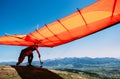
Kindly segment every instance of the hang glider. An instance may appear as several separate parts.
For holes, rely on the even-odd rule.
[[[78,9],[77,11],[63,18],[49,24],[44,25],[43,27],[29,34],[25,35],[15,35],[11,36],[9,35],[5,36],[1,36],[0,39],[0,44],[7,45],[27,46],[32,46],[30,45],[38,44],[40,48],[41,47],[53,47],[67,43],[72,41],[89,35],[99,31],[103,29],[107,28],[114,24],[119,23],[120,23],[120,0],[98,0],[98,1],[91,5],[81,10]]]
[[[26,35],[4,35],[6,36],[1,36],[0,39],[0,44],[5,45],[10,45],[23,46],[30,46],[34,44],[33,42],[27,41],[25,39]]]

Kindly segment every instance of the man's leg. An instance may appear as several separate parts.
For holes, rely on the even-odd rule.
[[[20,65],[18,64],[22,63],[23,59],[24,61],[25,56],[23,51],[22,50],[18,59],[18,61],[16,65]]]
[[[22,63],[22,61],[23,61],[25,57],[19,57],[18,61],[16,65],[20,65],[18,64]]]
[[[28,61],[29,65],[31,65],[33,58],[33,53],[28,56]]]

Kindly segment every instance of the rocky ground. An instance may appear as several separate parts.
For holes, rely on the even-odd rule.
[[[38,67],[33,67],[29,66],[31,67],[27,66],[0,66],[0,79],[64,79],[55,73],[53,72],[52,72],[47,69]]]
[[[63,71],[55,70],[49,70],[44,68],[27,66],[0,66],[0,79],[86,79],[84,78],[83,78],[77,74]]]

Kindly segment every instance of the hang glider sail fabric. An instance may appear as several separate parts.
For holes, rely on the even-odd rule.
[[[47,24],[41,28],[31,33],[20,38],[19,37],[11,36],[6,36],[0,37],[0,44],[11,45],[25,46],[29,46],[34,44],[38,44],[41,47],[52,47],[64,44],[70,42],[74,40],[79,39],[86,36],[101,30],[111,26],[112,25],[120,22],[120,0],[98,0],[97,2],[81,10],[78,9],[77,11],[63,18],[49,24]]]
[[[33,43],[29,41],[26,41],[25,39],[26,35],[10,35],[12,36],[8,35],[4,35],[6,36],[1,36],[0,39],[0,44],[6,45],[10,45],[23,46],[31,46]]]

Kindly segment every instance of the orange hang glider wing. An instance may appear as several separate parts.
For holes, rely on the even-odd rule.
[[[97,2],[81,10],[79,10],[71,14],[70,15],[63,18],[52,23],[46,25],[42,28],[35,31],[27,35],[14,35],[10,36],[10,35],[5,36],[1,36],[0,39],[0,44],[7,45],[25,46],[30,46],[37,43],[39,46],[44,47],[52,47],[67,43],[72,41],[86,36],[101,30],[105,28],[110,27],[112,25],[120,22],[120,0],[98,0]]]
[[[33,45],[33,43],[29,41],[26,41],[25,39],[26,35],[4,35],[6,36],[1,36],[0,39],[0,44],[5,45],[10,45],[23,46],[29,46]]]
[[[112,25],[120,22],[120,0],[98,0],[97,2],[81,10],[79,10],[70,15],[63,18],[52,23],[46,25],[42,28],[35,31],[31,33],[26,36],[26,40],[29,41],[36,43],[38,43],[39,46],[44,47],[52,47],[67,43],[68,42],[78,39],[91,34],[101,30],[105,28],[110,27]]]

